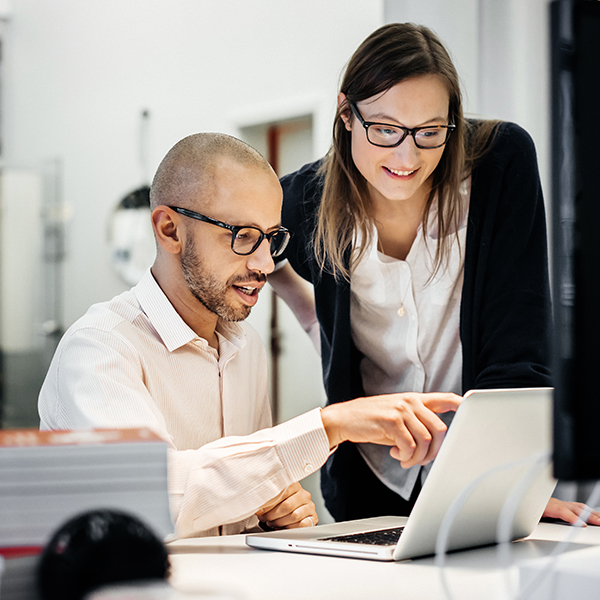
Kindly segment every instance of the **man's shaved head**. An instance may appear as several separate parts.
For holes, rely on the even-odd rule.
[[[258,168],[273,173],[269,163],[254,148],[234,137],[219,133],[198,133],[186,137],[173,146],[159,165],[151,187],[150,198],[152,210],[160,205],[175,205],[193,210],[200,197],[204,203],[209,200],[215,183],[214,178],[215,166],[219,158],[227,157],[244,166]]]

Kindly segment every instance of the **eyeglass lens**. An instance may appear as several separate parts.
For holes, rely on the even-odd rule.
[[[241,255],[246,255],[255,251],[258,247],[264,238],[264,234],[260,230],[253,228],[241,228],[234,237],[232,247],[235,252]],[[285,248],[289,239],[289,233],[286,231],[277,231],[272,234],[267,236],[270,240],[270,252],[273,257],[279,256]]]
[[[376,144],[383,146],[394,146],[408,134],[402,129],[396,128],[392,126],[386,126],[375,124],[369,126],[367,131],[370,142]],[[434,148],[442,145],[445,143],[450,130],[444,127],[431,126],[419,129],[414,135],[415,142],[418,147],[425,148]]]

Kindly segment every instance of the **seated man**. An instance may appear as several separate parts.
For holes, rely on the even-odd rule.
[[[456,409],[461,399],[453,394],[428,394],[425,401],[392,395],[363,398],[309,412],[272,428],[267,388],[266,352],[255,330],[241,322],[247,317],[274,266],[272,258],[283,251],[290,234],[280,226],[282,192],[277,177],[262,156],[241,141],[222,134],[196,134],[183,139],[171,149],[158,168],[151,189],[152,222],[157,243],[156,261],[137,286],[105,303],[95,305],[65,333],[56,352],[38,399],[42,429],[149,427],[170,444],[169,483],[172,510],[178,536],[234,534],[257,525],[257,514],[272,527],[311,526],[318,521],[310,496],[297,482],[319,468],[338,444],[346,440],[390,445],[392,454],[407,466],[429,462],[438,452],[446,427],[435,413]]]

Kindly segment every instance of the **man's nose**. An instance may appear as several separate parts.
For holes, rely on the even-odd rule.
[[[270,241],[266,238],[264,238],[257,249],[251,254],[248,257],[247,265],[250,270],[259,271],[265,274],[271,273],[274,269],[274,262],[271,253],[271,248]]]

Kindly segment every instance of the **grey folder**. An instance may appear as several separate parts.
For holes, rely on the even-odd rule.
[[[450,508],[456,513],[457,503],[462,505],[449,530],[447,550],[456,550],[496,543],[499,519],[511,517],[507,537],[514,540],[528,536],[537,524],[557,482],[551,476],[550,452],[551,448],[552,388],[475,390],[468,392],[458,410],[416,503],[409,517],[380,517],[313,527],[246,535],[246,543],[253,548],[382,560],[398,560],[434,554],[439,531]],[[401,526],[405,527],[396,545],[383,546],[351,542],[330,541],[326,538]]]

